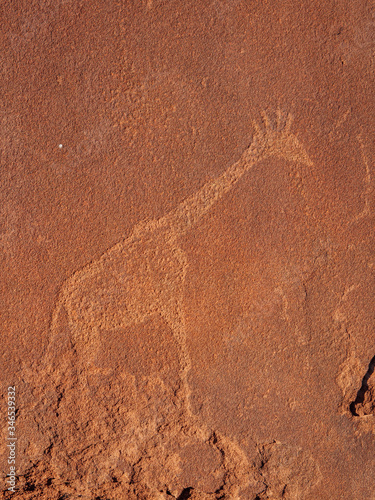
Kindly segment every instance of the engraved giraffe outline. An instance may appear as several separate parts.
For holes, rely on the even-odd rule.
[[[201,189],[181,202],[175,209],[158,219],[142,221],[135,225],[131,234],[104,253],[101,257],[77,271],[62,284],[52,316],[50,346],[57,335],[60,313],[65,310],[74,345],[80,349],[84,362],[88,365],[93,361],[100,346],[100,330],[122,328],[142,323],[147,319],[157,314],[161,316],[171,328],[178,347],[180,375],[179,399],[191,415],[189,400],[190,392],[187,378],[191,366],[191,362],[186,343],[186,325],[183,307],[183,294],[188,262],[186,255],[179,244],[178,239],[197,223],[254,165],[267,158],[274,157],[301,163],[311,167],[313,164],[299,140],[291,131],[292,114],[284,114],[278,108],[274,122],[263,110],[261,123],[253,122],[254,132],[252,142],[237,161],[226,169],[223,174],[203,185]]]

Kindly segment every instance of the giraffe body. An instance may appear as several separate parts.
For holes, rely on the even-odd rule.
[[[98,327],[105,329],[121,328],[144,321],[152,314],[159,313],[164,316],[169,305],[179,293],[183,284],[186,259],[184,254],[170,237],[168,228],[143,228],[143,234],[133,234],[122,242],[114,246],[99,259],[78,272],[63,286],[62,297],[70,321],[84,324],[93,328]]]

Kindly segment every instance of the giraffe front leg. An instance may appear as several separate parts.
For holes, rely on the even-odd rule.
[[[76,363],[85,371],[87,371],[95,365],[98,355],[103,347],[101,341],[100,328],[97,326],[92,324],[73,320],[70,316],[69,321],[69,326],[72,348],[76,354]]]
[[[190,405],[190,388],[188,382],[188,375],[191,368],[191,359],[188,351],[186,339],[187,333],[186,324],[182,306],[182,298],[169,302],[169,306],[162,314],[167,323],[171,328],[178,347],[178,353],[180,369],[180,381],[181,385],[177,391],[177,395],[182,402],[186,410],[191,414]]]

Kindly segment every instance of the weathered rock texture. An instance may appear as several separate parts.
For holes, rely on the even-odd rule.
[[[374,173],[374,109],[375,5],[364,0],[281,2],[214,0],[206,1],[18,0],[1,4],[0,195],[2,409],[6,415],[7,386],[16,385],[17,429],[17,492],[7,491],[5,476],[9,473],[6,424],[1,430],[2,497],[15,499],[84,500],[241,500],[375,500]]]

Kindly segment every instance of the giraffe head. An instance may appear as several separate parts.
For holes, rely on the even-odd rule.
[[[252,143],[249,149],[249,154],[254,155],[254,152],[259,160],[265,159],[271,157],[283,158],[288,161],[294,161],[302,163],[308,166],[314,165],[302,144],[295,135],[290,131],[292,122],[292,116],[290,113],[284,119],[279,108],[276,114],[276,123],[272,122],[268,115],[264,111],[262,114],[262,126],[254,123],[255,132]]]

